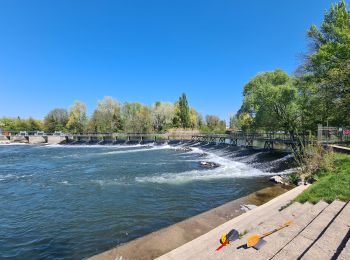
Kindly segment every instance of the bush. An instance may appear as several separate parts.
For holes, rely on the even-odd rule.
[[[295,156],[297,162],[300,168],[298,175],[302,181],[306,181],[312,183],[318,179],[318,175],[322,172],[330,172],[335,170],[334,161],[334,154],[332,148],[325,148],[318,144],[310,144],[312,145],[305,146],[302,154]]]

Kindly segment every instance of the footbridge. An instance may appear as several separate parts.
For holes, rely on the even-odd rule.
[[[224,144],[235,146],[253,147],[256,141],[257,142],[263,143],[265,149],[274,149],[274,144],[279,143],[284,144],[294,149],[303,144],[311,143],[313,139],[311,134],[298,135],[298,138],[289,134],[280,132],[258,132],[254,133],[240,132],[234,132],[227,134],[209,134],[187,133],[170,133],[160,134],[138,133],[74,133],[76,134],[58,132],[50,133],[27,131],[10,131],[3,133],[2,139],[6,138],[10,142],[44,143],[52,144],[61,143],[137,143],[176,141],[199,142],[207,143]]]

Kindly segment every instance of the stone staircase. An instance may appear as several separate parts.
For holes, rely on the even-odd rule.
[[[282,209],[289,202],[301,191],[297,189],[304,189],[298,187],[263,205],[227,222],[205,234],[158,258],[162,260],[169,259],[256,259],[272,259],[276,260],[295,259],[350,259],[350,203],[346,203],[339,201],[335,201],[330,204],[322,201],[314,205],[308,203],[302,204],[298,203],[294,203],[287,207]],[[292,220],[293,224],[263,239],[267,242],[260,250],[244,247],[249,236],[253,234],[260,234],[272,230],[280,225],[284,224],[288,220]],[[224,247],[219,251],[214,251],[219,245],[219,239],[223,233],[227,233],[234,228],[240,232],[249,232],[241,239],[235,241],[229,245]]]

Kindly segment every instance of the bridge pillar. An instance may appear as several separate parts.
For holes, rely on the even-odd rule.
[[[236,142],[239,140],[235,139],[230,139],[230,144],[234,146],[237,146],[238,143]]]
[[[246,139],[245,144],[246,147],[253,147],[253,139]]]
[[[273,141],[265,141],[264,148],[266,150],[273,150],[273,143],[274,145]]]

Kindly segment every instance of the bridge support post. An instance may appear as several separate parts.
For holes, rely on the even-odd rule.
[[[264,145],[264,149],[267,150],[273,150],[273,141],[265,141]]]
[[[234,146],[237,146],[238,142],[237,144],[237,139],[232,139],[232,137],[230,140],[230,144]]]
[[[253,146],[253,139],[246,139],[245,146],[249,148],[252,148]]]

